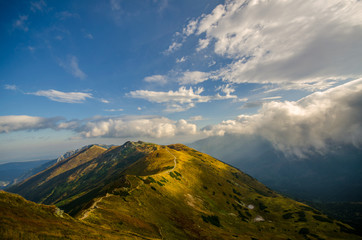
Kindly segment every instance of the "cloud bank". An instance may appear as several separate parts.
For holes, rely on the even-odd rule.
[[[60,118],[45,118],[29,116],[0,116],[0,133],[25,130],[36,130],[48,128],[58,130],[70,130],[84,138],[104,137],[111,138],[165,138],[185,135],[199,137],[203,135],[208,136],[231,134],[244,134],[261,136],[272,143],[274,147],[288,154],[304,157],[312,152],[326,153],[333,144],[352,144],[356,146],[362,146],[362,78],[361,78],[324,91],[313,93],[298,101],[271,101],[263,102],[261,108],[257,114],[249,115],[239,115],[236,119],[224,121],[218,124],[207,126],[198,131],[197,125],[182,119],[176,121],[160,116],[133,116],[111,117],[96,117],[92,119],[65,121]],[[188,121],[202,120],[202,116],[195,116]],[[156,95],[154,101],[163,102],[164,96],[160,98]],[[184,98],[179,98],[179,102],[191,103]]]
[[[156,116],[134,116],[112,117],[105,117],[101,118],[97,117],[93,119],[82,120],[64,121],[64,119],[59,117],[53,118],[46,118],[22,115],[16,116],[0,116],[0,133],[7,133],[17,131],[33,131],[42,129],[65,130],[70,130],[76,133],[81,137],[86,138],[104,137],[105,138],[167,138],[176,136],[195,135],[197,132],[197,128],[195,124],[190,123],[183,119],[176,121],[164,117]]]
[[[220,124],[204,127],[203,132],[209,135],[240,134],[253,134],[261,136],[273,143],[275,147],[288,154],[293,154],[303,158],[307,152],[316,151],[322,153],[328,150],[329,143],[346,144],[352,144],[356,146],[362,146],[362,78],[322,92],[316,92],[298,101],[294,102],[287,101],[283,102],[272,101],[263,103],[262,107],[257,114],[251,115],[240,115],[237,119],[224,121]]]
[[[28,130],[36,130],[49,128],[52,129],[56,129],[59,121],[63,119],[59,117],[51,118],[47,118],[30,116],[22,115],[11,115],[9,116],[0,116],[0,133],[7,133],[15,131]]]

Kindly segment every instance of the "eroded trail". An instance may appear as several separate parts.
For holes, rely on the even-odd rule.
[[[106,196],[101,197],[94,202],[91,207],[90,207],[86,210],[85,211],[83,214],[84,215],[80,218],[78,219],[83,220],[88,217],[91,212],[95,209],[97,204],[105,197],[107,197],[111,195],[108,193],[107,192]]]
[[[171,172],[174,171],[177,165],[176,156],[173,155],[168,149],[167,147],[166,150],[167,150],[169,154],[170,154],[174,157],[173,161],[174,159],[174,167],[167,172]]]

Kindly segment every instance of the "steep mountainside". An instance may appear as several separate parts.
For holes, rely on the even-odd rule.
[[[95,225],[112,233],[129,234],[147,239],[347,239],[362,239],[350,233],[352,229],[347,225],[329,218],[311,207],[279,195],[244,173],[207,155],[180,144],[164,146],[140,142],[128,142],[122,146],[113,147],[108,150],[93,146],[57,164],[8,190],[22,195],[31,200],[48,204],[54,204],[85,224]]]

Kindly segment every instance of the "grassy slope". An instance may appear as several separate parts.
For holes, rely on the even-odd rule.
[[[143,239],[131,234],[119,232],[113,232],[88,223],[85,223],[77,220],[64,213],[59,212],[59,209],[54,206],[43,205],[34,203],[26,200],[18,195],[0,191],[0,239],[73,239]]]
[[[166,148],[158,146],[156,151],[135,163],[128,169],[125,184],[107,190],[107,194],[94,200],[92,205],[77,214],[77,218],[82,218],[87,222],[99,225],[114,231],[130,231],[141,235],[155,238],[176,239],[302,239],[362,239],[357,236],[344,233],[349,231],[351,227],[330,219],[310,207],[279,195],[270,190],[256,180],[232,167],[213,158],[182,145],[171,145]],[[177,160],[177,165],[174,171],[169,172],[174,165],[174,155]],[[265,220],[258,222],[261,218]]]
[[[73,171],[78,167],[83,165],[104,153],[107,150],[98,146],[91,146],[91,147],[80,152],[64,160],[53,165],[41,172],[29,178],[18,184],[12,186],[6,190],[10,192],[15,192],[20,194],[30,200],[37,202],[43,202],[49,204],[53,203],[45,200],[56,192],[56,188],[55,190],[54,187],[59,180],[64,180],[65,176],[69,173]]]
[[[78,155],[69,158],[66,166],[60,171],[53,167],[50,172],[55,174],[39,174],[18,186],[19,193],[33,191],[31,195],[40,202],[56,205],[79,220],[71,220],[78,224],[82,222],[105,229],[110,233],[129,234],[147,239],[299,239],[362,239],[357,236],[345,233],[351,230],[349,226],[330,219],[310,207],[279,195],[244,173],[207,155],[196,151],[183,145],[162,146],[139,142],[135,143],[129,142],[124,145],[104,151],[97,148],[87,149],[98,154],[88,152],[86,162]]]

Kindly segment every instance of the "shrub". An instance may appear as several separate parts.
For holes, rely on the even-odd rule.
[[[204,222],[213,224],[214,225],[218,227],[221,227],[220,220],[219,222],[219,217],[215,215],[206,216],[202,215],[202,218]]]
[[[307,228],[301,228],[298,233],[304,235],[306,235],[310,233],[309,229]]]
[[[292,213],[287,213],[282,216],[284,220],[285,219],[289,219],[293,218]]]
[[[175,174],[173,173],[175,172],[170,172],[169,175],[173,178],[177,180],[182,180]]]

